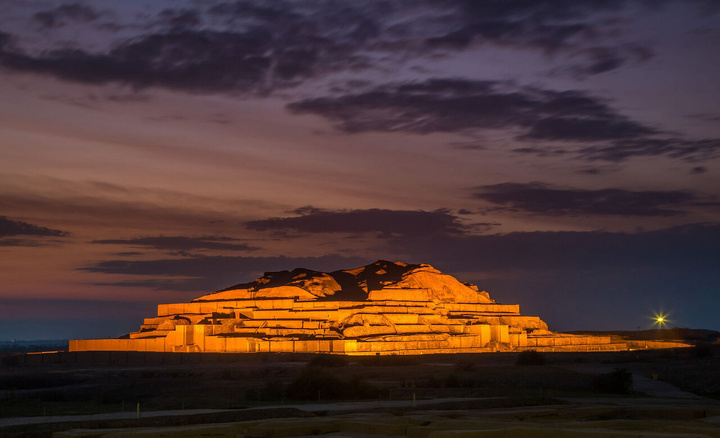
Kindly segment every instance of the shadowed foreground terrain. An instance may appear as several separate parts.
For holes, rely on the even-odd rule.
[[[289,436],[333,434],[409,435],[411,425],[417,437],[444,430],[516,427],[521,418],[524,426],[540,420],[540,427],[577,427],[580,420],[584,427],[645,427],[653,430],[675,420],[707,423],[720,414],[720,347],[706,346],[689,349],[592,353],[512,353],[412,356],[347,357],[326,355],[260,354],[256,355],[142,354],[121,363],[111,363],[109,354],[75,356],[76,363],[53,363],[50,355],[34,365],[6,359],[0,371],[0,436],[50,436],[52,432],[82,429],[182,426],[223,422],[213,436]],[[669,392],[654,392],[654,383],[677,385]],[[109,413],[107,417],[80,417],[56,418],[63,415]],[[252,433],[247,431],[248,424],[224,424],[254,420]],[[152,418],[151,411],[176,411]],[[138,402],[141,410],[140,419],[135,419]],[[219,410],[196,412],[197,408]]]

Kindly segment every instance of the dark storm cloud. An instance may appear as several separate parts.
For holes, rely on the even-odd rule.
[[[327,255],[319,257],[246,257],[195,256],[187,258],[131,261],[119,260],[107,260],[82,268],[83,271],[110,274],[122,274],[152,277],[179,277],[175,278],[152,278],[101,284],[132,287],[151,287],[156,289],[184,291],[213,291],[238,283],[250,281],[261,276],[266,271],[290,270],[299,267],[327,272],[335,270],[364,265],[373,260],[335,255]]]
[[[599,40],[616,36],[621,32],[620,28],[611,24],[613,20],[603,20],[600,14],[615,13],[626,7],[627,1],[585,1],[581,2],[563,1],[467,1],[443,3],[450,10],[454,10],[455,14],[445,12],[443,17],[449,24],[450,30],[445,34],[426,38],[427,47],[449,50],[463,50],[475,44],[492,44],[529,50],[539,50],[549,55],[564,54],[569,57],[568,65],[557,69],[555,73],[569,73],[578,79],[618,69],[629,61],[644,62],[652,56],[652,48],[636,43],[628,43],[618,46],[608,46],[596,45]]]
[[[358,38],[350,32],[330,38],[305,27],[250,26],[246,29],[228,31],[199,28],[195,24],[199,19],[190,12],[164,11],[156,23],[171,29],[146,34],[125,41],[106,52],[96,53],[78,49],[51,50],[38,54],[30,54],[8,44],[0,45],[0,65],[9,70],[51,75],[65,80],[98,85],[109,83],[127,84],[137,88],[160,87],[193,92],[233,92],[266,93],[282,87],[296,85],[305,79],[327,72],[370,65],[352,53],[357,49],[351,40]]]
[[[48,228],[20,221],[12,220],[4,216],[0,216],[0,247],[12,247],[23,246],[34,247],[47,245],[47,241],[42,241],[32,238],[63,237],[67,237],[69,233],[62,231]],[[16,236],[26,236],[31,238],[13,238]]]
[[[169,8],[161,11],[158,15],[159,22],[172,28],[193,28],[201,24],[202,20],[200,13],[196,10],[190,9],[169,9]]]
[[[589,160],[598,160],[616,162],[620,162],[632,157],[643,156],[663,156],[692,162],[713,159],[720,157],[720,139],[686,139],[673,137],[655,138],[640,137],[632,139],[624,139],[604,144],[591,146],[580,149],[577,152],[580,157]]]
[[[716,14],[720,12],[720,2],[716,0],[696,0],[695,4],[696,2],[702,8],[700,12],[704,15],[712,15]]]
[[[104,54],[94,54],[79,50],[66,49],[50,51],[38,56],[32,56],[18,51],[0,50],[0,64],[10,70],[48,74],[67,80],[95,84],[115,82],[131,85],[139,88],[156,86],[193,91],[210,91],[233,90],[250,91],[260,87],[273,61],[267,54],[271,36],[261,31],[238,33],[208,31],[179,30],[161,34],[153,34],[125,43]],[[297,63],[295,73],[300,76],[313,60],[311,56],[306,63]],[[287,49],[291,60],[296,61],[291,49]]]
[[[697,114],[691,114],[686,116],[687,118],[701,121],[706,122],[720,122],[720,116],[711,114],[706,114],[701,113]]]
[[[315,34],[322,33],[317,29],[330,29],[329,33],[342,36],[343,44],[357,50],[400,51],[422,53],[428,49],[463,50],[475,43],[486,43],[530,49],[538,49],[548,53],[566,49],[576,49],[579,43],[593,39],[603,34],[600,23],[593,23],[598,13],[618,11],[623,8],[625,1],[587,1],[583,2],[561,1],[493,0],[480,2],[471,0],[452,0],[439,3],[431,1],[307,2],[263,2],[251,1],[221,2],[209,9],[209,13],[235,24],[248,21],[265,26],[281,26],[302,30],[312,29]],[[417,48],[418,40],[422,46]]]
[[[566,25],[546,25],[505,20],[486,20],[469,24],[458,30],[453,31],[444,35],[427,39],[426,44],[430,47],[439,47],[453,49],[465,49],[474,42],[485,42],[502,43],[529,48],[533,47],[540,48],[549,52],[558,50],[567,45],[569,40],[576,38],[586,38],[592,34],[592,27],[584,24]]]
[[[221,2],[209,8],[209,14],[217,16],[231,21],[238,20],[253,20],[259,23],[274,23],[281,22],[297,24],[301,17],[299,14],[294,12],[292,5],[285,1],[263,2],[242,0],[233,2]]]
[[[586,50],[590,65],[584,69],[584,75],[605,72],[621,66],[627,56],[598,51],[595,41],[608,33],[614,35],[620,32],[598,19],[597,13],[615,12],[625,5],[623,1],[481,1],[454,0],[440,3],[431,1],[361,2],[272,2],[252,1],[218,2],[211,6],[200,5],[196,8],[165,9],[138,27],[148,32],[119,42],[115,47],[102,52],[90,52],[77,48],[32,53],[6,46],[0,53],[0,64],[10,70],[51,75],[66,80],[92,84],[115,82],[140,87],[156,86],[189,91],[232,91],[266,93],[325,73],[382,67],[388,63],[464,50],[479,43],[541,51],[548,54],[560,52],[571,57]],[[75,2],[35,13],[34,20],[46,28],[60,27],[70,21],[94,21],[100,14],[87,6]],[[72,42],[64,41],[64,46],[71,47]],[[114,23],[104,23],[105,29]]]
[[[427,39],[428,45],[439,45],[454,48],[463,48],[474,42],[478,43],[487,42],[531,48],[539,48],[547,52],[553,52],[595,37],[598,32],[593,25],[585,20],[598,12],[619,10],[623,5],[623,1],[586,1],[582,2],[537,0],[533,1],[514,0],[506,1],[496,0],[484,1],[463,0],[444,3],[449,8],[455,7],[455,13],[448,19],[454,19],[453,30],[445,34]]]
[[[684,215],[683,207],[690,207],[699,201],[698,195],[683,191],[635,191],[611,188],[607,189],[589,190],[569,188],[560,188],[537,182],[531,183],[506,183],[483,186],[473,196],[496,205],[502,210],[515,211],[554,216],[564,215],[579,216],[609,215],[647,217],[663,217]]]
[[[12,35],[9,34],[4,32],[0,31],[0,50],[4,50],[5,48],[10,46],[12,42]]]
[[[185,236],[154,236],[150,237],[143,237],[132,239],[97,240],[92,242],[98,244],[112,244],[145,247],[161,250],[181,251],[204,250],[204,249],[213,250],[249,251],[258,249],[247,244],[233,243],[236,240],[229,237],[215,236],[189,237]]]
[[[550,140],[573,141],[598,141],[614,139],[634,138],[655,133],[656,131],[631,120],[620,117],[587,119],[573,116],[567,117],[556,117],[542,119],[533,124],[528,133],[518,138],[526,140]]]
[[[521,148],[516,148],[511,150],[511,152],[522,154],[530,154],[542,157],[555,156],[563,155],[570,152],[564,149],[556,148],[526,147]]]
[[[155,30],[123,41],[105,52],[91,52],[80,49],[67,49],[30,53],[8,44],[0,44],[0,65],[10,70],[51,75],[66,80],[91,84],[122,83],[138,88],[155,86],[187,91],[267,93],[277,88],[294,85],[317,74],[369,65],[358,53],[367,39],[375,34],[373,22],[349,6],[320,8],[310,3],[302,12],[294,12],[295,4],[266,6],[260,2],[239,2],[232,4],[222,4],[210,9],[210,15],[230,20],[227,26],[199,28],[203,19],[198,9],[164,9],[145,26]]]
[[[618,46],[595,46],[581,49],[570,56],[571,60],[569,66],[564,66],[554,70],[553,73],[558,74],[569,74],[573,76],[577,79],[583,79],[589,76],[595,75],[615,70],[630,62],[642,63],[647,61],[655,55],[651,48],[642,45],[634,44],[626,44]],[[572,59],[580,58],[583,60],[572,65]]]
[[[627,61],[616,53],[606,48],[595,48],[589,55],[591,61],[587,66],[576,67],[573,71],[576,75],[581,76],[597,74],[617,69]]]
[[[427,211],[412,211],[377,209],[336,211],[306,207],[293,212],[300,215],[295,217],[275,218],[246,222],[245,225],[248,229],[260,231],[282,231],[291,230],[306,233],[380,233],[380,237],[389,237],[394,235],[415,236],[434,234],[461,234],[466,231],[466,227],[458,222],[456,217],[445,210]]]
[[[20,221],[11,220],[4,216],[0,216],[0,238],[11,236],[31,236],[54,237],[63,237],[68,235],[68,233],[63,231],[48,228]]]
[[[93,21],[99,18],[100,14],[90,7],[79,3],[73,3],[69,4],[64,4],[50,10],[38,12],[33,15],[33,20],[44,28],[50,28],[61,27],[71,22],[88,22]]]
[[[609,166],[604,166],[600,167],[596,166],[587,167],[583,167],[576,170],[576,173],[587,175],[602,175],[613,172],[617,171],[621,168],[611,165]]]
[[[32,247],[45,246],[39,242],[27,239],[16,239],[0,238],[0,247],[12,247],[21,246]]]
[[[334,122],[337,128],[348,133],[375,131],[427,134],[437,132],[469,132],[474,130],[494,128],[514,128],[526,131],[518,137],[527,140],[570,140],[584,142],[630,138],[651,134],[657,131],[620,115],[603,100],[578,91],[558,91],[528,87],[520,87],[504,82],[438,78],[410,84],[388,84],[362,93],[302,100],[288,105],[288,111],[300,114],[307,113],[320,115]]]
[[[469,20],[479,20],[483,19],[496,20],[527,20],[537,22],[574,19],[582,18],[598,11],[614,11],[623,7],[627,0],[588,0],[581,2],[570,0],[489,0],[481,2],[470,0],[458,0],[453,3],[460,7],[461,15]]]
[[[542,156],[570,155],[585,160],[619,162],[633,157],[659,156],[690,161],[708,160],[720,157],[720,139],[689,139],[670,134],[627,117],[617,111],[605,100],[577,90],[559,91],[517,85],[508,82],[459,79],[434,78],[422,82],[385,84],[357,93],[306,99],[287,104],[287,109],[294,114],[314,114],[330,120],[338,130],[350,134],[375,131],[384,132],[402,132],[418,134],[445,133],[456,133],[470,136],[475,133],[490,129],[513,129],[517,134],[515,139],[525,142],[533,142],[533,146],[514,148],[512,152]],[[456,142],[452,145],[457,149],[478,149],[471,144],[464,147]]]

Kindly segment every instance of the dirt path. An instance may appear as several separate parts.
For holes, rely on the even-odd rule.
[[[637,372],[632,372],[633,382],[633,390],[655,397],[691,399],[703,399],[703,397],[693,393],[681,390],[681,389],[669,383],[649,378]]]
[[[332,412],[363,411],[380,408],[420,407],[445,403],[464,402],[494,399],[498,397],[490,398],[448,398],[424,400],[369,401],[357,402],[339,402],[296,404],[289,404],[230,410],[208,409],[151,411],[140,413],[140,418],[201,414],[221,412],[263,410],[271,408],[294,408],[310,412]],[[136,412],[117,412],[100,414],[84,415],[50,416],[40,417],[17,417],[0,419],[0,428],[5,427],[33,424],[105,420],[131,420],[136,418]]]
[[[49,416],[23,417],[4,418],[0,419],[0,428],[5,427],[31,424],[54,423],[66,422],[83,421],[110,420],[123,419],[131,420],[137,418],[137,412],[118,412],[114,413],[91,414],[81,415]],[[140,418],[156,417],[178,415],[189,415],[219,412],[224,412],[228,410],[204,409],[196,409],[192,410],[178,410],[156,411],[140,412]]]
[[[685,391],[669,383],[649,378],[636,371],[628,370],[632,372],[633,386],[633,390],[653,397],[687,399],[705,399],[703,397],[693,393]],[[613,372],[618,367],[602,364],[585,364],[583,365],[569,365],[563,366],[563,368],[579,372],[597,374]]]

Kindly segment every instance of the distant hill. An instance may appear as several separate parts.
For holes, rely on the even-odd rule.
[[[680,328],[674,328],[660,329],[617,331],[573,331],[567,333],[576,334],[607,335],[623,337],[622,338],[628,340],[673,340],[684,341],[690,343],[720,343],[720,332],[712,330],[702,329]]]

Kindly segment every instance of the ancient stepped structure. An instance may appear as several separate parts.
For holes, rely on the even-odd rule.
[[[545,322],[534,316],[520,315],[518,305],[498,304],[474,285],[462,283],[426,264],[416,265],[397,262],[380,261],[355,269],[325,273],[303,269],[268,273],[251,283],[237,285],[196,299],[188,303],[158,305],[158,317],[146,319],[140,330],[119,339],[71,340],[70,351],[85,350],[187,352],[304,352],[358,355],[448,353],[505,351],[529,349],[553,351],[583,351],[624,349],[627,345],[612,342],[610,337],[568,335],[549,331]]]

